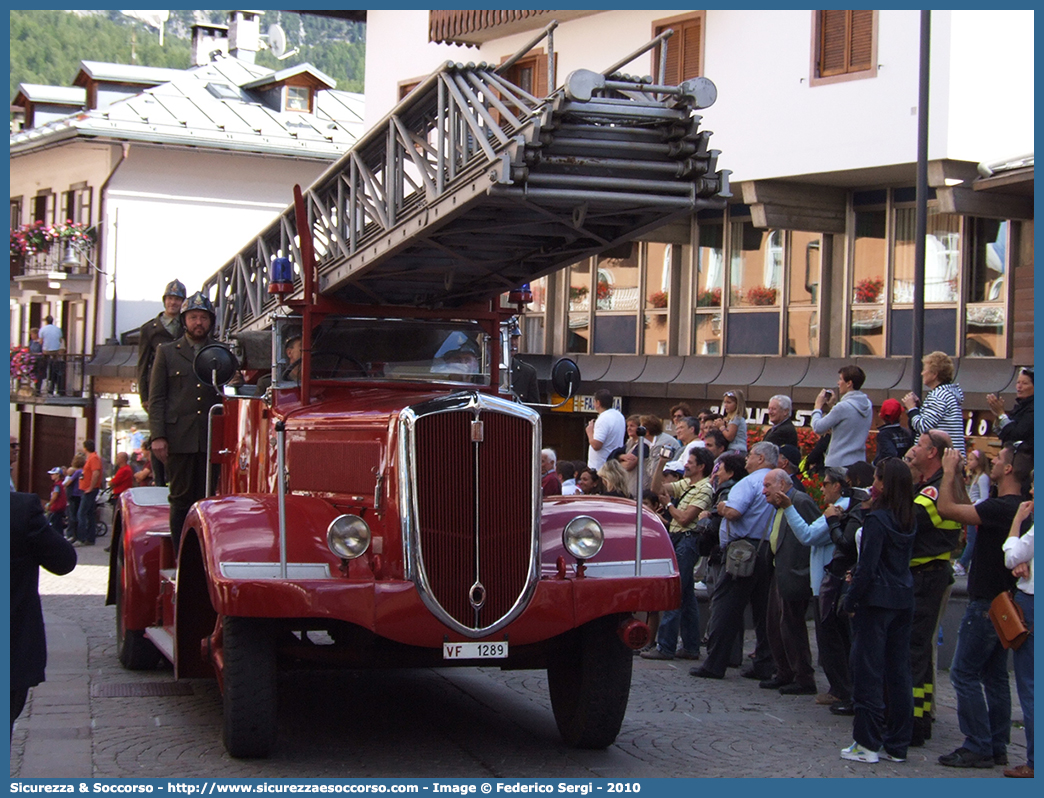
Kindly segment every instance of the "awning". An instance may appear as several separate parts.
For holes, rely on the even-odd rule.
[[[138,353],[137,346],[105,344],[98,347],[95,351],[94,356],[85,366],[85,375],[95,377],[114,377],[134,379],[137,377],[137,363]]]

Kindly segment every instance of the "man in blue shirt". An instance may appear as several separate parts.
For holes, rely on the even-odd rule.
[[[723,549],[733,540],[746,539],[758,546],[753,575],[737,578],[725,573],[714,589],[712,604],[716,618],[714,633],[709,641],[706,664],[689,671],[694,676],[720,679],[724,677],[736,636],[743,633],[743,613],[747,603],[751,602],[757,640],[753,671],[760,678],[767,679],[773,677],[774,667],[766,633],[766,611],[772,574],[772,553],[766,542],[770,533],[774,509],[763,496],[764,478],[778,464],[779,450],[773,443],[762,442],[752,446],[746,457],[747,475],[732,488],[727,500],[719,503],[717,510],[724,520],[719,533],[719,540]]]

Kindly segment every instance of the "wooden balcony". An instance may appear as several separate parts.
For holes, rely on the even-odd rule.
[[[600,12],[592,10],[430,10],[429,15],[429,42],[465,45],[477,45],[487,41],[517,33],[540,29],[553,20],[561,22],[594,14]]]

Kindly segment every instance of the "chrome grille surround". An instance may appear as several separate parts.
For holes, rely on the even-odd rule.
[[[399,498],[404,542],[407,576],[415,585],[424,604],[444,624],[467,638],[484,638],[504,628],[526,608],[534,593],[540,577],[539,544],[541,495],[540,486],[541,427],[539,414],[522,405],[477,392],[460,392],[402,409],[399,415],[398,456],[400,465]],[[470,529],[457,528],[455,544],[473,546],[474,560],[469,564],[439,562],[432,530],[425,529],[421,506],[421,479],[417,469],[433,465],[420,463],[418,429],[426,420],[459,424],[470,431],[474,420],[494,425],[507,416],[509,425],[521,422],[529,437],[508,450],[479,451],[486,441],[475,445],[469,435],[460,435],[461,451],[445,453],[471,465],[468,473],[442,471],[446,501],[460,493],[459,480],[470,486],[476,501],[458,509],[458,517],[470,512]],[[479,469],[480,456],[500,462],[505,458],[518,457],[526,442],[530,448],[528,462],[515,464],[530,482],[525,496],[520,495],[526,486],[519,486],[519,507],[524,502],[530,518],[519,520],[512,551],[506,553],[518,563],[517,588],[505,597],[500,584],[482,585],[481,556],[494,549],[500,529],[480,522],[484,504],[495,507],[500,499],[488,490],[481,492],[478,487],[498,474],[482,476]],[[448,605],[445,584],[441,589],[434,583],[444,575],[431,570],[444,567],[455,572],[454,601],[466,596],[474,610],[473,619],[464,618],[462,611],[453,612]],[[485,596],[500,590],[501,597],[492,610],[496,617],[484,617]],[[455,413],[459,419],[448,416],[438,420],[431,417]]]

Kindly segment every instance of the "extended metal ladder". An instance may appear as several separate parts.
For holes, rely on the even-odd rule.
[[[702,77],[671,88],[614,73],[575,72],[547,98],[536,98],[501,76],[504,65],[446,63],[417,87],[303,193],[315,250],[319,292],[354,303],[446,307],[488,298],[707,206],[721,207],[729,195],[728,170],[717,170],[718,151],[708,148],[710,133],[701,129],[695,110],[713,104],[717,90]],[[302,291],[301,256],[292,205],[203,285],[216,307],[222,332],[264,327],[276,300],[267,293],[269,264],[280,255],[293,261],[295,291]]]

